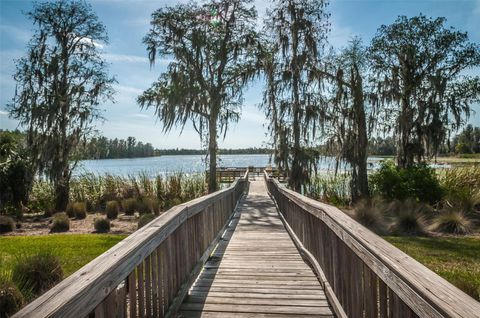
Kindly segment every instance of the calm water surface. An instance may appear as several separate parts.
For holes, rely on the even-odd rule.
[[[118,159],[88,160],[80,161],[74,172],[74,176],[86,173],[119,175],[120,176],[137,175],[143,172],[152,177],[159,174],[164,175],[181,172],[187,174],[192,174],[206,171],[205,155],[173,155],[171,156],[152,157],[146,158]],[[261,167],[270,165],[270,155],[221,155],[219,158],[219,167],[236,167],[259,166]],[[335,169],[335,158],[328,157],[320,160],[318,167],[319,171],[331,171]],[[369,169],[375,169],[382,158],[372,157],[369,160]],[[345,168],[341,164],[340,169]]]

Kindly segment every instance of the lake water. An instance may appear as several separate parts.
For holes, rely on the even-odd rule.
[[[180,172],[187,174],[192,174],[206,171],[205,155],[173,155],[171,156],[166,156],[143,158],[121,159],[85,160],[79,162],[74,172],[74,176],[86,173],[119,175],[120,176],[137,175],[143,172],[152,177],[159,174],[164,175]],[[220,155],[218,167],[244,167],[251,166],[264,167],[270,164],[270,155]],[[319,163],[319,170],[324,171],[335,170],[335,159],[330,157],[322,159]],[[369,160],[369,169],[375,169],[382,158],[371,157]]]

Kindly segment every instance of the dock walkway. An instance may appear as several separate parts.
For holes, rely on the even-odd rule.
[[[263,180],[251,181],[248,195],[240,204],[223,238],[218,244],[214,252],[191,287],[179,311],[179,317],[328,317],[332,318],[333,314],[320,283],[310,268],[303,260],[286,230],[279,216],[273,201],[269,197]]]

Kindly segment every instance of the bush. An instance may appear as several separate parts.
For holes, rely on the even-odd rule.
[[[64,232],[69,231],[70,223],[70,219],[69,219],[67,214],[65,213],[56,213],[53,217],[52,225],[51,228],[51,232]]]
[[[408,199],[405,201],[395,201],[390,204],[389,209],[394,215],[394,223],[391,229],[392,234],[399,235],[424,235],[426,232],[426,222],[425,215],[427,211],[430,211],[430,208],[424,204],[415,202],[413,199]]]
[[[355,219],[360,223],[374,232],[378,234],[385,234],[387,231],[387,226],[384,217],[385,212],[386,208],[386,204],[381,198],[375,197],[371,199],[364,199],[359,202],[355,207]]]
[[[159,205],[158,200],[154,198],[145,197],[138,200],[137,199],[136,206],[136,210],[141,214],[149,214],[156,213],[156,215],[159,211]]]
[[[0,318],[8,317],[12,315],[18,311],[22,306],[24,302],[24,299],[22,294],[18,288],[11,280],[7,275],[1,273],[0,278]]]
[[[447,209],[446,211],[442,211],[434,220],[432,226],[432,230],[443,233],[458,234],[467,234],[471,232],[472,223],[462,212],[451,209]]]
[[[34,296],[38,296],[52,287],[63,279],[63,271],[58,257],[48,253],[39,253],[41,254],[32,255],[20,260],[14,265],[12,273],[13,280],[20,289],[22,291],[26,291],[31,292]]]
[[[108,201],[106,204],[106,214],[108,219],[113,219],[117,218],[119,211],[119,205],[117,201]]]
[[[148,214],[143,214],[139,219],[138,224],[138,228],[140,228],[144,226],[156,218],[156,216],[154,214],[150,213]]]
[[[83,202],[75,202],[72,207],[74,215],[76,219],[85,219],[86,217],[87,212],[86,211],[86,204]]]
[[[372,192],[391,200],[404,200],[411,198],[417,201],[433,204],[438,202],[443,197],[443,191],[438,180],[434,169],[429,167],[425,164],[419,164],[412,167],[403,169],[396,167],[392,161],[387,161],[382,163],[381,168],[370,176],[370,184],[372,188]]]
[[[15,223],[13,219],[9,216],[1,216],[0,214],[0,234],[14,231],[15,227]]]
[[[73,203],[71,202],[70,201],[67,205],[66,210],[66,214],[67,214],[69,218],[74,218],[75,216],[75,214],[73,208]]]
[[[122,201],[122,207],[126,215],[133,215],[135,211],[136,207],[136,201],[138,201],[134,198],[129,198]]]
[[[96,232],[99,233],[106,233],[110,231],[110,220],[105,218],[96,218],[94,222],[94,227]]]

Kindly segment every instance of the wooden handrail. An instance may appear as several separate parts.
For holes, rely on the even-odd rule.
[[[174,207],[129,236],[64,280],[21,310],[13,317],[164,317],[193,270],[199,267],[199,262],[204,262],[210,253],[212,245],[232,215],[248,184],[248,169],[244,176],[235,180],[230,187]]]
[[[333,289],[346,314],[351,317],[480,317],[480,303],[475,300],[418,262],[366,228],[335,207],[308,198],[288,189],[265,173],[265,177],[269,193],[276,202],[282,215],[303,245],[316,259]]]

